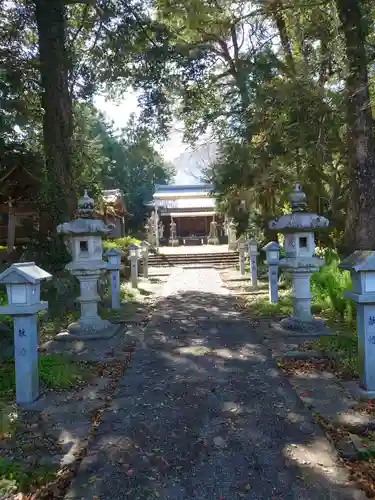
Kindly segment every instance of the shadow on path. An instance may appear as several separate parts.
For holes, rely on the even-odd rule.
[[[219,500],[249,499],[276,500],[363,499],[363,494],[348,486],[345,469],[337,465],[335,453],[319,428],[311,420],[311,416],[302,405],[286,380],[276,368],[257,331],[236,307],[233,296],[192,290],[160,299],[152,320],[145,329],[144,341],[135,351],[130,367],[122,379],[110,408],[102,417],[102,422],[68,494],[66,499]]]

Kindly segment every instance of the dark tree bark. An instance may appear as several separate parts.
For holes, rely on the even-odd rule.
[[[73,183],[72,160],[72,103],[69,91],[68,70],[68,59],[65,46],[66,29],[65,8],[63,0],[35,0],[35,12],[39,38],[40,71],[43,90],[42,105],[44,112],[43,120],[44,146],[48,186],[47,200],[53,202],[48,204],[51,209],[51,227],[65,219],[70,220],[76,204]]]
[[[374,127],[370,103],[366,48],[365,49],[366,35],[365,24],[361,11],[360,0],[336,0],[337,7],[345,42],[348,75],[346,81],[347,104],[348,146],[349,162],[352,180],[352,186],[345,235],[345,253],[359,249],[375,249],[375,154]]]
[[[292,53],[291,44],[287,30],[286,24],[283,15],[283,4],[281,0],[277,0],[273,2],[273,3],[271,8],[278,31],[281,43],[285,58],[287,68],[286,69],[290,72],[290,76],[294,77],[296,72],[295,67],[294,61]]]

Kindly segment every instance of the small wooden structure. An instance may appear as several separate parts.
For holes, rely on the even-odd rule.
[[[106,224],[112,224],[115,226],[108,237],[115,238],[125,237],[125,219],[127,212],[124,200],[122,191],[119,189],[115,189],[111,190],[104,190],[102,196],[103,204],[102,202],[103,210],[103,219]]]
[[[16,165],[0,175],[0,243],[7,246],[7,252],[10,253],[14,250],[15,242],[22,243],[28,241],[32,228],[38,229],[38,215],[35,207],[39,194],[41,180],[24,166]]]
[[[39,214],[38,209],[38,202],[40,195],[41,180],[24,165],[17,165],[9,168],[4,172],[0,172],[0,245],[6,246],[8,254],[12,252],[16,244],[21,245],[29,241],[33,231],[39,230],[39,225],[43,225],[42,217],[48,217],[48,214]],[[125,235],[125,217],[127,213],[122,192],[118,189],[104,190],[99,215],[106,223],[115,226],[109,237],[117,238]]]

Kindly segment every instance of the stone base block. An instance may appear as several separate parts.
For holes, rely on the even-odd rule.
[[[375,390],[371,390],[365,389],[356,381],[350,381],[344,383],[344,387],[348,390],[353,397],[357,399],[375,399]]]
[[[87,324],[79,322],[76,322],[69,325],[67,331],[64,331],[56,335],[55,339],[60,341],[77,340],[91,340],[108,339],[114,336],[119,328],[119,325],[112,324],[109,321],[100,319],[100,320],[95,322],[91,324]]]
[[[314,319],[307,321],[303,321],[298,318],[291,316],[292,317],[285,318],[280,321],[281,327],[287,330],[291,330],[293,332],[303,333],[310,334],[323,334],[326,330],[325,324],[322,320]]]
[[[169,239],[169,245],[173,247],[175,246],[179,246],[179,240],[175,240]]]
[[[219,243],[219,239],[217,238],[208,238],[208,244],[211,245],[218,245]]]

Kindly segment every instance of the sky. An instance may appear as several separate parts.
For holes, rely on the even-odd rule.
[[[138,114],[137,93],[130,91],[123,95],[123,97],[120,102],[111,101],[107,101],[105,97],[101,95],[95,96],[94,101],[95,106],[110,120],[113,121],[116,128],[122,128],[126,126],[128,119],[132,113]],[[186,145],[182,143],[182,139],[181,126],[180,124],[176,125],[175,130],[171,131],[169,140],[161,146],[157,146],[156,148],[163,156],[167,161],[171,161],[179,156],[188,149]]]

